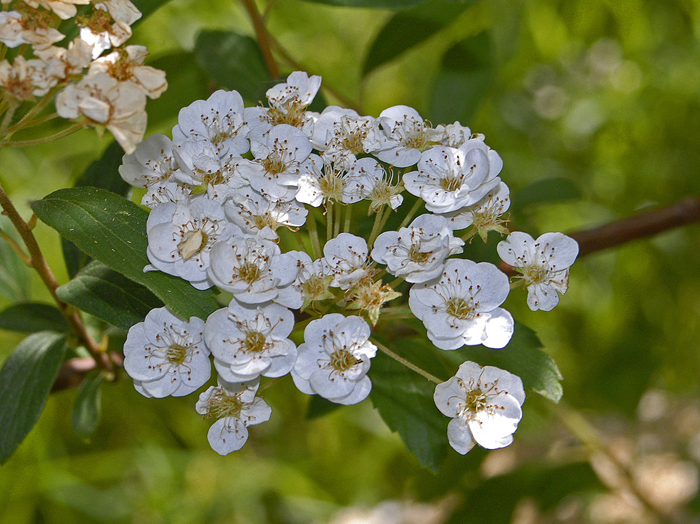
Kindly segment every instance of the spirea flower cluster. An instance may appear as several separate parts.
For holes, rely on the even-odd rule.
[[[28,59],[21,53],[11,62],[7,59],[0,61],[0,88],[17,104],[56,94],[56,111],[62,118],[81,121],[109,130],[127,153],[131,153],[143,138],[147,123],[146,98],[156,99],[168,88],[164,72],[142,64],[148,53],[144,46],[124,45],[132,34],[131,25],[141,18],[141,13],[130,0],[2,0],[7,10],[0,12],[0,42],[11,48],[28,45],[32,56]],[[54,45],[66,38],[56,27],[61,22],[72,18],[81,31],[65,48]],[[78,6],[87,6],[78,16]]]
[[[395,288],[403,282],[413,284],[403,301],[425,326],[429,339],[442,351],[480,344],[497,350],[508,345],[515,323],[503,306],[511,287],[508,276],[493,264],[460,258],[465,241],[477,234],[486,239],[489,231],[506,234],[504,214],[509,208],[509,189],[500,177],[503,161],[479,136],[457,122],[433,127],[409,106],[388,107],[376,118],[333,105],[318,113],[307,110],[321,86],[321,78],[294,71],[286,81],[267,90],[268,106],[246,107],[238,92],[219,91],[182,109],[171,136],[153,135],[125,157],[119,173],[132,185],[146,189],[141,203],[151,209],[147,225],[149,263],[145,271],[160,271],[186,279],[198,290],[215,286],[229,295],[230,303],[204,319],[179,319],[163,307],[130,329],[125,347],[125,368],[142,394],[155,397],[186,395],[210,380],[212,359],[219,381],[200,395],[197,412],[217,419],[207,435],[212,448],[223,455],[240,448],[248,437],[248,427],[268,420],[272,409],[256,394],[262,379],[279,379],[289,373],[299,391],[345,405],[362,402],[372,391],[371,361],[383,346],[371,334],[387,304],[403,296]],[[464,454],[476,443],[491,449],[508,445],[519,422],[524,395],[521,379],[505,371],[467,361],[456,376],[436,388],[435,401],[441,412],[452,418],[447,438],[457,451]],[[576,257],[577,243],[560,233],[549,233],[536,240],[516,231],[499,245],[498,251],[528,288],[528,304],[534,309],[552,309],[567,287],[568,269]],[[351,210],[359,204],[375,218],[371,232],[356,230]],[[383,230],[391,215],[403,217],[397,230]],[[410,211],[402,207],[407,192],[415,203]],[[303,342],[298,347],[290,337],[303,331]],[[298,249],[281,248],[295,238]],[[283,229],[295,232],[283,243]]]

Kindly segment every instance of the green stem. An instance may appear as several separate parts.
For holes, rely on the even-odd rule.
[[[341,220],[342,206],[338,203],[337,202],[335,207],[334,226],[334,237],[338,236],[340,232]]]
[[[13,99],[8,102],[8,107],[1,124],[0,125],[0,135],[5,141],[5,134],[13,118],[16,111],[20,105],[20,101]],[[9,138],[9,135],[6,136]]]
[[[53,95],[58,91],[59,87],[54,87],[44,96],[42,100],[33,107],[15,124],[5,130],[7,134],[3,139],[3,141],[7,141],[15,133],[20,130],[37,124],[47,120],[46,117],[33,122],[30,122],[32,118],[40,113],[53,98]],[[55,112],[53,118],[58,115]]]
[[[265,27],[265,20],[258,10],[254,0],[241,0],[242,5],[250,17],[257,37],[258,44],[269,72],[272,78],[276,79],[280,77],[279,69],[272,53],[270,45],[270,35]]]
[[[412,318],[414,316],[409,307],[399,306],[393,307],[387,307],[381,309],[381,318],[400,319]]]
[[[407,226],[412,219],[415,214],[420,208],[423,203],[422,199],[418,198],[401,223],[398,228],[399,229]]]
[[[310,210],[307,219],[307,224],[312,248],[313,258],[316,259],[320,258],[322,254],[315,215],[314,216],[313,210]]]
[[[52,142],[76,132],[87,127],[88,123],[86,122],[80,122],[56,134],[38,139],[32,140],[0,143],[0,148],[5,147],[23,147],[43,144]]]
[[[378,235],[381,229],[382,218],[385,211],[384,206],[377,211],[375,215],[375,219],[368,243],[369,246],[372,246],[374,241]]]
[[[351,223],[352,209],[352,205],[347,205],[346,208],[345,220],[343,228],[343,231],[347,233],[350,231]]]
[[[434,376],[421,368],[413,364],[407,360],[401,357],[389,349],[377,340],[373,338],[370,340],[383,352],[387,355],[403,365],[407,367],[413,371],[419,374],[428,380],[436,384],[441,384],[443,381]]]
[[[326,242],[330,241],[333,237],[333,200],[328,200],[326,207],[326,211],[325,215],[326,219]]]

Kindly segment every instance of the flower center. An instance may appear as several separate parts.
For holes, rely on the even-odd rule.
[[[263,230],[266,227],[270,227],[274,232],[280,224],[268,213],[260,215],[253,215],[252,217],[253,223],[257,229]]]
[[[208,401],[208,415],[216,417],[217,419],[227,417],[239,417],[243,404],[239,398],[239,394],[230,395],[221,388],[217,388]]]
[[[208,242],[208,235],[198,228],[197,230],[189,231],[184,234],[183,239],[178,245],[178,250],[180,254],[185,261],[202,251],[206,246]]]
[[[461,298],[451,298],[446,305],[446,312],[450,315],[463,320],[470,320],[474,318],[475,314],[474,308],[472,307],[471,303]]]
[[[264,160],[263,160],[262,164],[267,173],[274,174],[278,174],[286,170],[286,164],[284,161],[283,155],[279,150],[275,150]]]
[[[243,345],[248,352],[260,353],[265,349],[266,345],[266,341],[265,337],[262,333],[258,332],[247,332]]]
[[[440,186],[447,191],[453,192],[457,190],[462,187],[462,182],[461,178],[453,176],[448,177],[440,179]]]
[[[172,344],[168,349],[166,353],[166,357],[168,361],[174,364],[181,365],[183,364],[186,358],[187,354],[187,347],[177,344]]]
[[[486,407],[486,403],[487,399],[485,395],[480,388],[477,388],[468,392],[467,391],[466,400],[465,411],[474,414],[482,410]]]
[[[415,263],[422,264],[428,260],[432,254],[432,252],[421,252],[418,246],[412,245],[409,251],[408,256],[410,261]]]
[[[246,262],[239,270],[238,277],[245,282],[252,284],[260,278],[261,272],[260,268],[252,262]]]
[[[286,112],[276,108],[269,108],[266,118],[273,126],[281,124],[287,124],[296,127],[300,127],[304,122],[306,107],[300,104],[298,100],[293,100],[284,105]]]
[[[342,372],[346,371],[350,369],[356,365],[362,362],[362,360],[358,359],[347,350],[342,349],[332,353],[330,356],[331,358],[330,365],[335,371]]]
[[[335,170],[329,169],[329,172],[323,175],[319,180],[319,186],[322,192],[326,197],[328,199],[340,200],[342,196],[342,190],[345,184],[344,179]]]
[[[523,278],[529,282],[535,284],[540,284],[548,280],[548,273],[547,269],[541,266],[529,266],[522,268],[514,268],[523,274]]]

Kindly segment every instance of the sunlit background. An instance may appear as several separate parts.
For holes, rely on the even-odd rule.
[[[51,395],[40,421],[12,458],[0,470],[0,523],[318,523],[351,524],[699,522],[698,469],[700,462],[700,279],[700,228],[691,225],[588,256],[572,266],[570,288],[554,312],[530,312],[522,290],[513,291],[505,305],[519,321],[533,328],[564,374],[564,406],[558,407],[532,393],[524,404],[524,417],[511,447],[491,452],[478,448],[463,457],[452,451],[437,475],[423,468],[374,411],[370,400],[311,420],[306,415],[307,396],[296,393],[290,378],[265,393],[274,411],[270,423],[254,427],[246,447],[224,458],[211,451],[205,438],[209,425],[194,411],[195,398],[146,399],[136,392],[127,376],[103,389],[102,423],[89,442],[82,442],[72,431],[70,416],[76,390]],[[390,60],[371,68],[373,44],[396,11],[343,8],[296,0],[279,0],[269,6],[268,29],[297,65],[280,58],[283,74],[300,67],[320,76],[343,100],[324,92],[327,103],[353,103],[360,111],[376,116],[387,106],[409,104],[435,124],[459,120],[481,134],[506,162],[501,177],[512,190],[511,226],[534,234],[585,229],[700,193],[700,2],[696,0],[481,0],[466,4],[435,2],[416,11],[416,19],[443,27],[426,39],[404,10],[392,37],[420,43]],[[202,70],[193,51],[200,30],[220,30],[255,36],[245,11],[233,0],[171,0],[138,27],[130,43],[148,45],[152,63],[167,71],[170,88],[161,99],[149,102],[149,133],[170,133],[180,107],[208,95],[218,86]],[[0,151],[0,180],[26,219],[30,216],[28,202],[71,184],[110,144],[87,129],[51,145]],[[67,281],[58,235],[41,224],[35,231],[61,283]],[[50,302],[38,279],[30,276],[32,284],[10,296]],[[22,338],[19,334],[1,331],[0,362]],[[0,308],[12,303],[8,296],[0,296]]]

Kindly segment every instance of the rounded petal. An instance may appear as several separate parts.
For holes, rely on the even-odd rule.
[[[454,418],[448,425],[448,429],[447,433],[450,446],[456,451],[461,454],[464,455],[470,451],[474,446],[475,442],[470,428],[463,418]]]
[[[212,449],[221,455],[227,455],[242,448],[248,438],[248,431],[245,425],[238,419],[234,417],[226,417],[215,422],[208,431],[208,439]]]

